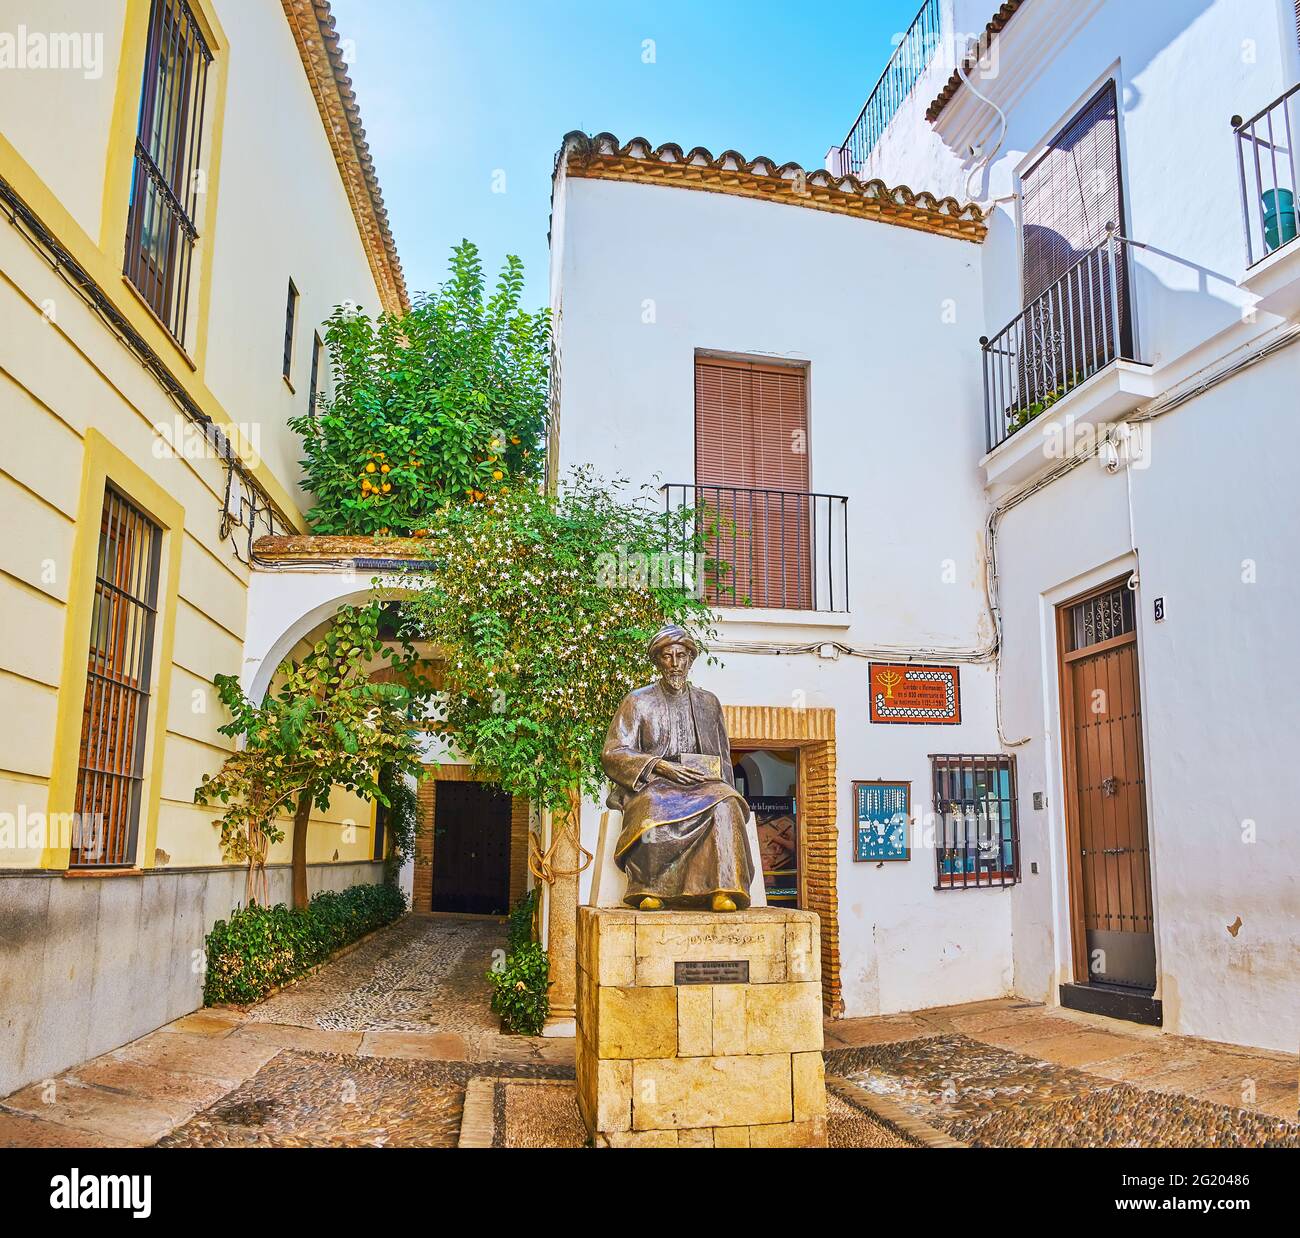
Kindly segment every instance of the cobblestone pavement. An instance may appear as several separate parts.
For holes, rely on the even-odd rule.
[[[827,1072],[850,1080],[866,1091],[889,1098],[910,1114],[973,1146],[1047,1147],[1300,1147],[1300,1124],[1279,1116],[1172,1092],[1143,1087],[983,1043],[958,1032],[827,1051]]]
[[[505,949],[505,926],[494,920],[408,916],[389,930],[374,934],[351,952],[311,976],[287,988],[248,1011],[247,1021],[297,1025],[335,1030],[437,1032],[475,1035],[496,1031],[496,1021],[488,1010],[489,987],[484,977],[493,962],[493,950]]]
[[[202,1009],[123,1047],[0,1099],[0,1146],[451,1146],[456,1142],[466,1085],[471,1078],[571,1080],[573,1040],[505,1036],[489,1012],[486,973],[505,928],[495,921],[412,916],[373,936],[317,973],[252,1009]],[[928,1011],[826,1023],[827,1070],[860,1088],[856,1100],[841,1087],[830,1099],[830,1141],[841,1146],[888,1146],[916,1120],[963,1142],[999,1146],[1076,1145],[1299,1146],[1296,1055],[1213,1044],[1011,998]],[[506,1142],[574,1139],[571,1104],[555,1090],[506,1085],[500,1095],[519,1098]],[[530,1092],[551,1100],[532,1114],[525,1103]]]
[[[465,1084],[474,1076],[572,1079],[573,1040],[505,1036],[490,1011],[486,974],[496,949],[504,944],[504,925],[498,921],[412,916],[378,933],[321,970],[251,1009],[220,1008],[196,1011],[132,1043],[0,1099],[0,1146],[365,1146],[452,1146],[456,1142]]]
[[[482,1068],[473,1064],[376,1058],[284,1050],[240,1087],[159,1141],[162,1147],[456,1147],[466,1082]],[[520,1064],[493,1068],[527,1079],[571,1077],[572,1072],[554,1065]]]

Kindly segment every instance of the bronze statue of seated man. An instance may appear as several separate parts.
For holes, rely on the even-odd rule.
[[[658,682],[632,691],[624,698],[610,726],[601,762],[613,785],[607,805],[624,813],[614,860],[629,879],[624,903],[647,911],[665,908],[701,908],[721,912],[747,908],[754,867],[745,832],[750,808],[735,786],[723,710],[716,696],[689,683],[688,674],[700,647],[681,626],[667,625],[652,639],[647,652],[660,674]]]

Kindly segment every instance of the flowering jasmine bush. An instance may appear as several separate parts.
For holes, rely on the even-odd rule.
[[[404,605],[411,637],[430,641],[443,652],[444,674],[435,716],[463,756],[504,789],[554,811],[567,811],[570,789],[596,795],[605,779],[599,761],[606,730],[624,694],[651,678],[645,645],[664,622],[678,622],[706,640],[712,636],[711,612],[690,586],[690,565],[682,572],[645,570],[664,559],[666,548],[693,544],[689,511],[664,514],[647,493],[641,502],[627,501],[624,483],[605,484],[588,470],[575,470],[555,497],[530,488],[514,490],[488,505],[464,505],[439,511],[431,522],[427,545],[434,561],[419,590]]]

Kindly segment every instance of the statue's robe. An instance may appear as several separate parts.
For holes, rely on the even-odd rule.
[[[661,898],[667,907],[709,907],[713,894],[727,893],[741,909],[748,906],[754,868],[745,829],[750,809],[734,785],[729,743],[720,703],[714,694],[689,685],[677,693],[658,682],[627,694],[610,726],[602,755],[602,764],[613,785],[606,804],[623,812],[622,829],[616,846],[615,862],[629,877],[624,902],[635,907],[646,896]],[[680,785],[650,771],[659,759],[676,760],[688,752],[719,757],[721,777],[693,786]]]

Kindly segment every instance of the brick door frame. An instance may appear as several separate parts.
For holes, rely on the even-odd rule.
[[[427,766],[417,791],[417,823],[413,866],[412,911],[431,913],[434,856],[434,826],[436,807],[436,790],[438,781],[489,782],[467,765],[442,764],[437,766]],[[526,892],[527,880],[529,801],[524,797],[511,796],[509,876],[509,901],[512,906]]]
[[[835,1018],[843,1013],[840,970],[837,873],[838,857],[835,709],[804,709],[782,707],[724,705],[723,710],[731,745],[798,751],[799,906],[817,913],[820,919],[823,1007],[827,1014]]]

